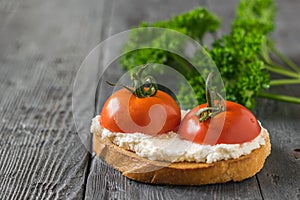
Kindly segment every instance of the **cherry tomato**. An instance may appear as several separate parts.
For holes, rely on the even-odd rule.
[[[203,104],[195,107],[186,115],[182,121],[178,132],[181,138],[191,141],[195,143],[212,145],[219,144],[239,144],[253,140],[254,138],[258,136],[261,130],[261,127],[258,122],[254,115],[247,109],[241,105],[230,101],[225,101],[226,105],[226,110],[204,121],[200,122],[199,117],[195,115],[199,109],[207,106],[207,104]]]
[[[157,93],[153,96],[146,97],[142,98],[136,96],[131,92],[124,88],[111,95],[104,105],[99,120],[101,126],[113,132],[117,132],[130,133],[139,132],[151,135],[166,133],[170,131],[178,129],[180,124],[181,116],[181,112],[179,107],[175,100],[170,96],[166,93],[160,90],[157,90]]]

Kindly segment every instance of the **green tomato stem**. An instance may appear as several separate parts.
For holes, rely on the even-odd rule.
[[[108,81],[105,81],[108,85],[113,86],[120,86],[128,90],[129,92],[134,93],[134,90],[123,84],[115,84]]]
[[[213,98],[212,100],[210,91],[211,87],[211,83],[213,75],[214,74],[210,73],[207,78],[206,83],[206,98],[208,106],[209,107],[213,107],[214,105]]]
[[[271,99],[285,102],[300,104],[300,98],[291,96],[283,95],[274,94],[263,92],[259,92],[256,96],[258,97]]]
[[[142,79],[142,75],[144,71],[149,65],[147,64],[143,66],[135,73],[131,73],[131,78],[133,82],[133,88],[135,89],[133,93],[133,94],[139,98],[143,98],[148,97],[155,96],[157,92],[158,88],[155,78],[150,75],[148,75],[143,78]],[[144,89],[146,88],[145,84],[149,84],[148,89]]]
[[[225,107],[224,103],[225,101],[221,95],[216,91],[215,90],[212,94],[210,90],[211,88],[211,82],[213,77],[213,73],[209,73],[209,74],[206,81],[206,93],[207,107],[199,109],[196,113],[196,116],[199,117],[199,121],[202,122],[208,119],[213,117],[218,114],[224,111],[225,111]],[[215,103],[214,99],[215,97],[218,98],[217,103]],[[212,97],[211,95],[213,94],[214,96]]]
[[[126,89],[137,97],[140,98],[144,98],[148,97],[155,96],[158,90],[158,86],[156,82],[155,78],[150,75],[145,76],[142,80],[142,74],[144,70],[149,66],[147,65],[145,65],[141,67],[140,68],[136,73],[133,73],[131,74],[131,78],[133,82],[133,89],[123,84],[119,84],[111,83],[108,81],[106,81],[107,84],[111,86],[120,86]],[[145,86],[148,85],[147,87]]]

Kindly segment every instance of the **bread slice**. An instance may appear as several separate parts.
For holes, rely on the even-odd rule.
[[[121,148],[114,144],[107,138],[101,140],[101,135],[94,133],[93,142],[93,148],[96,154],[114,168],[130,179],[146,183],[157,184],[180,185],[202,185],[207,184],[222,183],[230,181],[240,181],[253,176],[262,169],[266,158],[270,154],[271,148],[270,140],[268,134],[265,137],[266,144],[257,149],[253,150],[250,154],[242,156],[236,159],[223,160],[212,163],[180,162],[176,163],[172,163],[157,161],[152,161],[139,156],[133,152]]]

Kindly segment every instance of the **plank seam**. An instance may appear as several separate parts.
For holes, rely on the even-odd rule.
[[[261,185],[260,184],[259,180],[257,175],[255,175],[256,180],[258,185],[259,190],[262,200],[264,200],[264,198]]]

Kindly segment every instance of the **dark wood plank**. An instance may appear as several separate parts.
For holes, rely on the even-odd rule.
[[[0,199],[82,199],[85,192],[86,177],[90,155],[81,143],[74,126],[72,114],[72,87],[76,72],[87,53],[100,41],[101,29],[102,1],[92,0],[87,1],[71,0],[37,1],[39,0],[11,1],[5,0],[0,2],[0,120]]]
[[[253,178],[246,180],[242,183],[232,183],[232,182],[220,185],[213,185],[193,187],[187,186],[162,186],[145,184],[129,180],[113,169],[101,160],[95,157],[93,160],[90,174],[88,180],[88,186],[86,195],[86,199],[158,199],[197,199],[261,199],[261,195],[256,182],[255,178]]]
[[[261,121],[269,131],[270,133],[272,148],[271,154],[268,159],[262,171],[257,175],[261,190],[264,199],[300,199],[300,179],[299,181],[300,173],[300,160],[293,154],[293,150],[300,148],[300,136],[299,134],[300,130],[299,126],[300,118],[299,109],[300,111],[300,106],[286,103],[275,103],[269,100],[260,100],[260,111],[257,110],[258,116]],[[291,90],[292,89],[288,87],[286,89],[290,89],[290,92],[296,92],[300,95],[300,88]]]

